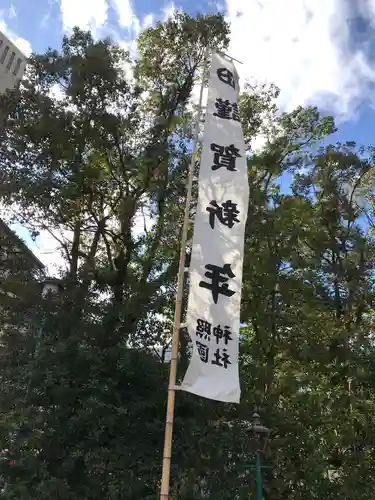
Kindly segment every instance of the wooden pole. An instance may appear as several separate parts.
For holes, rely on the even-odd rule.
[[[194,131],[192,157],[189,171],[185,207],[183,227],[182,229],[177,291],[176,298],[174,316],[174,322],[172,338],[172,348],[169,379],[167,409],[165,428],[165,433],[162,474],[160,500],[168,500],[169,496],[172,444],[175,398],[176,389],[177,363],[179,344],[179,333],[181,325],[181,319],[182,303],[184,284],[184,275],[187,239],[189,224],[189,211],[192,195],[192,187],[194,170],[197,152],[197,147],[200,123],[204,84],[204,79],[207,67],[208,51],[208,47],[205,52],[202,78],[199,101]]]

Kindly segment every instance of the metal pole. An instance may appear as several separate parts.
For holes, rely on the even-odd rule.
[[[172,351],[171,355],[166,419],[162,474],[160,500],[168,500],[169,496],[170,481],[171,459],[173,428],[175,400],[176,384],[178,351],[179,347],[179,332],[181,325],[181,317],[186,251],[187,238],[189,223],[189,211],[192,195],[192,188],[193,178],[197,149],[204,84],[204,77],[206,71],[209,47],[205,52],[201,87],[193,140],[193,146],[191,162],[189,172],[183,225],[181,239],[181,243],[176,300],[174,315],[174,322],[172,338]]]
[[[256,480],[257,496],[257,500],[263,500],[263,494],[262,475],[262,471],[260,454],[258,451],[256,454]]]

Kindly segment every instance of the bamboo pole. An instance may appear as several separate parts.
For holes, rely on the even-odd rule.
[[[237,59],[236,59],[233,57],[221,51],[217,51],[218,53],[231,60],[232,61],[234,61],[240,64],[243,64],[243,62],[242,62]]]
[[[162,474],[160,500],[168,500],[169,496],[171,461],[175,398],[176,387],[177,367],[177,362],[179,346],[179,333],[181,325],[181,316],[184,281],[184,276],[187,238],[189,225],[189,211],[192,195],[192,188],[194,169],[197,152],[197,147],[203,96],[204,81],[207,65],[209,47],[205,50],[201,87],[193,140],[193,146],[191,162],[189,171],[185,207],[183,227],[182,229],[177,291],[176,298],[174,316],[174,322],[172,338],[172,349],[170,367],[168,393],[167,410],[165,428],[165,433]]]

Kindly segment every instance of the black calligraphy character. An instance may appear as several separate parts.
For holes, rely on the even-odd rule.
[[[214,153],[213,164],[211,167],[214,171],[222,167],[224,167],[229,171],[233,172],[236,171],[236,158],[240,158],[241,156],[238,149],[232,144],[228,146],[221,146],[215,143],[211,143],[210,147]]]
[[[219,324],[217,327],[214,327],[213,332],[213,334],[216,338],[216,343],[219,344],[219,342],[223,337],[223,329],[222,329]]]
[[[217,111],[213,113],[213,115],[219,118],[226,119],[230,120],[232,117],[232,106],[228,99],[224,101],[222,98],[216,98],[215,106]]]
[[[219,294],[221,294],[227,297],[231,297],[235,292],[235,291],[229,289],[229,285],[227,284],[228,278],[234,278],[235,276],[231,269],[230,264],[226,264],[222,267],[211,264],[207,264],[205,267],[207,271],[204,276],[211,279],[211,284],[200,280],[199,286],[207,289],[212,291],[213,302],[217,305]],[[221,285],[219,284],[224,283]]]
[[[202,361],[205,363],[209,362],[208,361],[209,355],[209,347],[202,343],[198,341],[196,341],[196,344],[201,361]]]
[[[228,84],[229,85],[233,88],[235,88],[235,83],[233,73],[226,68],[219,68],[217,71],[218,78],[224,83]]]
[[[239,109],[237,103],[233,103],[232,106],[232,119],[235,121],[240,122],[240,118]]]
[[[214,229],[215,215],[221,223],[227,227],[232,228],[236,222],[240,222],[237,216],[240,213],[237,209],[237,204],[232,202],[231,200],[226,200],[228,201],[222,203],[220,208],[217,202],[214,200],[210,202],[210,206],[207,206],[206,209],[209,213],[209,223],[212,229]]]
[[[213,113],[213,116],[220,118],[229,120],[232,119],[236,121],[240,122],[240,118],[238,105],[236,102],[232,103],[228,100],[224,100],[221,98],[216,98],[215,106],[217,111]]]
[[[221,366],[222,366],[226,369],[231,362],[229,359],[229,355],[226,353],[227,349],[222,349],[222,353],[220,353],[220,349],[218,348],[217,348],[214,354],[215,359],[210,362],[214,365]]]
[[[196,332],[197,335],[206,340],[210,341],[211,329],[211,323],[201,319],[197,319]]]
[[[230,340],[231,342],[233,339],[231,335],[232,331],[231,333],[230,327],[226,325],[227,326],[224,326],[223,338],[226,346]]]
[[[224,326],[224,331],[219,325],[213,329],[213,334],[216,338],[216,343],[219,344],[220,339],[224,339],[225,346],[226,344],[227,346],[229,341],[233,340],[229,326]]]

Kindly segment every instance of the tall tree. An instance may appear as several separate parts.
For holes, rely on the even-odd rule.
[[[35,288],[18,300],[3,300],[0,367],[1,393],[0,442],[4,457],[1,469],[8,499],[155,499],[160,476],[167,378],[165,366],[145,348],[169,340],[175,290],[181,221],[192,134],[191,98],[207,44],[225,48],[230,30],[220,15],[191,17],[180,13],[172,19],[147,30],[139,37],[139,59],[135,62],[109,40],[95,41],[90,34],[77,30],[63,40],[61,50],[32,56],[27,77],[18,90],[3,97],[0,103],[5,122],[1,132],[0,165],[4,176],[0,191],[3,203],[19,208],[14,218],[36,232],[45,230],[57,238],[62,250],[64,294],[60,303],[50,297],[43,301]],[[367,498],[372,491],[374,462],[372,437],[374,400],[373,277],[374,264],[372,172],[373,152],[348,144],[319,149],[321,141],[335,129],[332,117],[322,117],[316,108],[298,108],[290,113],[280,113],[276,104],[278,88],[262,86],[246,88],[239,101],[248,154],[250,198],[245,247],[241,356],[242,403],[238,406],[218,404],[181,393],[177,399],[171,497],[179,500],[255,498],[254,474],[251,468],[256,447],[247,427],[255,404],[263,409],[264,423],[273,429],[268,460],[274,468],[265,474],[264,498]],[[254,151],[254,138],[265,137],[264,148]],[[289,190],[280,189],[280,180],[290,179]],[[187,361],[188,346],[183,342],[182,357]],[[133,78],[125,78],[130,64]]]
[[[331,146],[316,152],[316,147],[303,156],[303,169],[296,172],[289,193],[281,193],[276,178],[280,170],[262,176],[269,182],[257,183],[252,190],[253,197],[259,196],[250,221],[247,245],[248,265],[245,269],[244,319],[249,323],[243,361],[245,385],[248,395],[269,411],[269,424],[275,431],[270,453],[275,472],[267,477],[266,498],[315,498],[324,495],[330,498],[365,498],[373,488],[371,473],[375,464],[372,457],[373,443],[370,434],[374,401],[371,392],[373,347],[372,334],[374,243],[368,228],[368,205],[363,203],[363,194],[372,164],[372,149],[356,148],[354,143]],[[254,169],[263,166],[270,146],[262,154],[253,156]],[[280,155],[289,169],[295,163]],[[355,462],[358,475],[351,469]],[[361,475],[369,480],[360,482]]]
[[[228,28],[220,15],[200,16],[196,19],[184,14],[177,14],[174,19],[146,31],[139,39],[140,56],[134,68],[134,80],[127,82],[125,68],[131,63],[129,56],[108,40],[94,41],[91,34],[75,30],[70,38],[64,36],[61,52],[50,50],[44,54],[31,56],[27,78],[16,93],[4,95],[2,103],[7,118],[2,134],[1,162],[3,174],[2,199],[8,205],[16,204],[20,209],[14,217],[36,231],[47,231],[57,239],[68,267],[68,279],[73,287],[81,286],[83,296],[91,286],[111,296],[107,319],[113,331],[113,342],[126,331],[129,338],[136,332],[138,323],[151,311],[160,312],[168,303],[168,287],[176,275],[179,231],[177,222],[182,218],[181,203],[188,164],[184,113],[207,45],[224,46],[227,42]],[[161,247],[168,246],[169,251],[159,252]],[[142,217],[148,219],[143,229]]]

